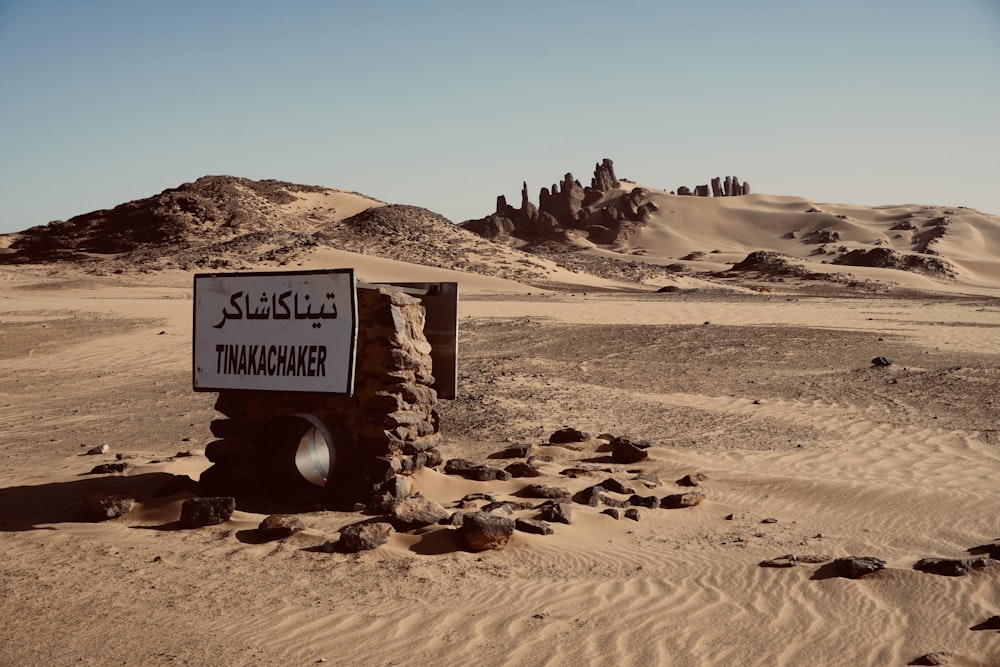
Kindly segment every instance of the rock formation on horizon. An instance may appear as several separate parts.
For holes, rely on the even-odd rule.
[[[619,196],[609,196],[623,186],[615,174],[612,160],[606,158],[596,165],[590,187],[585,187],[570,173],[566,173],[562,181],[551,186],[541,188],[537,206],[531,202],[526,181],[522,185],[520,208],[509,205],[503,195],[498,196],[495,212],[483,218],[462,223],[462,227],[488,238],[509,236],[528,241],[537,241],[563,238],[568,230],[584,231],[588,239],[596,243],[608,244],[623,240],[649,220],[650,216],[658,207],[647,199],[647,191],[639,187],[621,191]]]
[[[742,196],[750,194],[750,184],[744,180],[741,184],[737,176],[726,176],[725,179],[718,177],[713,178],[710,185],[699,185],[695,187],[693,191],[686,186],[677,187],[676,194],[684,196],[717,197]]]

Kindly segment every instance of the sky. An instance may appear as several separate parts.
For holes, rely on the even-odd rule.
[[[267,178],[354,191],[391,203],[423,206],[458,222],[492,213],[498,193],[517,204],[523,180],[532,196],[570,172],[587,186],[596,162],[611,157],[618,176],[664,190],[707,183],[715,176],[737,175],[758,192],[836,203],[964,205],[1000,215],[1000,0],[721,0],[711,3],[662,1],[508,0],[502,3],[453,0],[296,1],[0,0],[0,234],[151,196],[207,174]]]

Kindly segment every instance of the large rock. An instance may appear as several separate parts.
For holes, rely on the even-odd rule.
[[[885,568],[886,564],[885,561],[875,557],[856,557],[852,556],[835,559],[832,564],[834,570],[839,576],[854,579],[858,578]]]
[[[125,515],[133,510],[137,501],[131,496],[115,494],[105,494],[95,493],[85,497],[83,507],[85,519],[91,521],[105,521]]]
[[[190,529],[220,524],[229,520],[236,506],[235,498],[230,496],[195,498],[184,501],[181,508],[180,522],[181,528]]]
[[[632,441],[626,438],[619,437],[615,437],[611,440],[612,454],[612,460],[616,463],[623,463],[625,464],[636,463],[645,459],[649,456],[647,450],[650,446],[649,443]]]
[[[912,568],[927,573],[948,576],[965,576],[974,569],[979,569],[995,565],[998,561],[987,557],[959,559],[924,558],[916,562]]]
[[[437,502],[420,496],[414,496],[399,501],[392,509],[390,515],[391,521],[395,528],[402,531],[411,530],[438,523],[450,516],[450,512]]]
[[[276,514],[277,515],[271,515],[262,520],[257,529],[261,537],[267,540],[274,540],[288,537],[305,529],[303,522],[297,516]]]
[[[557,502],[542,508],[537,518],[543,521],[559,523],[570,524],[571,522],[572,509],[570,503]]]
[[[502,547],[509,543],[515,529],[515,521],[509,518],[483,512],[472,512],[464,515],[459,531],[466,545],[474,551],[490,550]]]
[[[507,471],[489,466],[478,464],[465,459],[455,458],[457,459],[450,459],[445,463],[444,472],[447,474],[453,474],[477,481],[495,481],[493,480],[505,481],[511,479],[511,474]]]
[[[366,522],[347,526],[341,529],[339,543],[344,550],[352,553],[364,550],[372,550],[385,543],[394,531],[392,525],[386,522]]]
[[[662,498],[660,503],[660,507],[670,509],[692,507],[702,502],[706,495],[700,490],[694,490],[685,493],[669,495]]]

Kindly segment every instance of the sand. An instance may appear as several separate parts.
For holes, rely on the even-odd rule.
[[[357,514],[315,509],[299,513],[308,529],[278,542],[258,543],[254,530],[264,516],[283,507],[241,507],[226,524],[189,531],[175,529],[184,493],[153,497],[174,475],[197,477],[205,467],[215,395],[191,391],[191,274],[180,271],[101,277],[61,267],[0,268],[0,422],[3,426],[0,464],[0,665],[411,665],[904,665],[931,651],[952,651],[952,665],[1000,665],[1000,633],[969,629],[1000,613],[1000,565],[953,578],[912,570],[920,557],[965,558],[1000,540],[1000,279],[992,248],[972,238],[963,248],[969,280],[922,292],[924,277],[899,276],[901,289],[887,294],[820,293],[790,282],[763,293],[735,287],[664,294],[616,291],[618,284],[589,276],[567,291],[328,250],[306,258],[301,268],[354,266],[363,280],[456,280],[461,283],[460,398],[442,403],[443,455],[482,460],[511,443],[533,443],[553,458],[540,478],[478,483],[424,469],[413,480],[417,490],[451,508],[466,493],[490,491],[505,499],[531,481],[579,489],[611,476],[630,481],[636,467],[661,482],[638,493],[662,496],[687,490],[674,482],[687,473],[704,473],[705,502],[684,510],[642,509],[641,521],[617,520],[576,504],[572,521],[548,536],[520,534],[503,550],[467,552],[446,526],[395,536],[378,550],[350,555],[323,549]],[[655,261],[698,250],[743,253],[739,232],[722,223],[695,239],[652,229],[633,240]],[[827,576],[821,564],[763,569],[760,561],[791,553],[881,557],[887,569],[856,580]],[[99,524],[81,521],[80,500],[93,489],[136,493],[144,498],[127,516]],[[600,433],[651,441],[651,457],[635,467],[610,463]],[[546,446],[550,433],[567,424],[595,435],[577,450]],[[93,466],[119,456],[133,465],[122,475],[86,475]],[[587,460],[612,470],[570,479],[559,472]],[[886,370],[870,367],[876,355],[895,360]],[[779,208],[785,200],[770,198],[754,205]],[[88,456],[83,452],[106,443],[107,454]]]

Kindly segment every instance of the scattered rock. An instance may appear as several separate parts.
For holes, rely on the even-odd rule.
[[[708,478],[704,473],[694,473],[692,474],[688,474],[676,481],[676,484],[680,486],[684,486],[688,487],[697,486],[702,482],[707,480]]]
[[[838,576],[854,579],[858,578],[885,568],[885,561],[874,557],[852,557],[839,558],[833,561],[834,570]]]
[[[390,523],[378,521],[380,522],[367,522],[349,525],[341,529],[339,545],[347,552],[355,553],[364,550],[372,550],[387,542],[389,537],[394,531]]]
[[[268,540],[274,540],[288,537],[305,529],[303,522],[297,516],[277,514],[279,515],[271,515],[262,520],[257,529],[259,534],[264,538]]]
[[[504,469],[513,478],[536,477],[543,475],[541,469],[534,465],[527,462],[515,462],[505,467]]]
[[[915,659],[907,664],[912,665],[926,665],[935,666],[948,665],[952,660],[955,654],[950,651],[939,651],[926,654]]]
[[[491,455],[491,458],[525,458],[531,455],[535,448],[534,444],[517,444],[515,445],[511,445],[502,450]]]
[[[474,551],[480,551],[493,549],[505,546],[510,540],[515,529],[515,521],[509,518],[482,512],[472,512],[464,515],[460,531],[467,546]]]
[[[181,508],[180,522],[181,528],[190,529],[221,524],[228,520],[235,509],[236,503],[235,498],[227,496],[219,497],[193,498],[184,501]]]
[[[85,519],[91,521],[105,521],[125,515],[132,511],[136,504],[136,500],[130,496],[113,494],[107,495],[97,493],[86,496],[84,500],[84,511]]]
[[[519,531],[533,534],[548,535],[555,533],[553,529],[548,523],[543,521],[532,519],[515,519],[515,529]]]
[[[571,495],[568,489],[561,487],[556,487],[539,484],[529,484],[519,493],[525,497],[554,499],[561,498],[567,498]]]
[[[696,490],[680,494],[674,494],[663,497],[660,503],[660,507],[668,509],[674,509],[679,508],[692,507],[698,504],[704,500],[705,496],[704,491]]]
[[[616,463],[623,463],[625,464],[636,463],[648,458],[648,453],[649,443],[641,442],[637,442],[621,437],[615,437],[611,440],[612,452],[612,460]]]
[[[505,481],[511,479],[511,474],[503,470],[489,466],[479,464],[463,459],[450,459],[445,463],[444,472],[447,474],[455,474],[476,481]]]
[[[893,361],[883,356],[879,356],[872,359],[871,363],[873,367],[880,367],[882,368],[891,366],[893,363]]]
[[[634,507],[625,510],[624,514],[625,518],[630,519],[636,521],[640,521],[641,515],[639,509]]]
[[[437,523],[450,516],[450,512],[435,501],[419,496],[411,496],[398,502],[389,514],[389,519],[395,529],[401,531],[412,530]]]
[[[620,514],[618,510],[613,508],[604,509],[601,513],[610,516],[616,520],[620,519]]]
[[[997,561],[988,557],[978,557],[980,558],[958,559],[924,558],[916,562],[913,567],[915,570],[945,576],[965,576],[974,569],[979,569],[995,565]]]
[[[776,568],[788,568],[796,566],[798,564],[798,560],[791,554],[787,555],[765,560],[759,563],[759,567]]]
[[[108,445],[104,444],[87,450],[86,455],[99,455],[107,453],[110,449]]]
[[[779,521],[775,518],[769,517],[764,519],[760,522],[763,524],[775,524]]]
[[[597,485],[610,492],[622,494],[633,494],[637,491],[632,487],[614,478],[609,478]]]
[[[556,502],[542,508],[540,513],[537,518],[541,520],[556,523],[570,524],[572,511],[570,503]]]
[[[480,511],[491,513],[500,513],[509,515],[516,511],[534,508],[533,503],[527,502],[499,501],[495,501],[484,506]]]
[[[661,500],[655,496],[641,496],[637,494],[633,494],[628,500],[628,504],[632,506],[654,509],[660,506]]]
[[[590,439],[590,434],[571,427],[563,427],[550,435],[548,443],[556,445],[583,442]]]
[[[88,474],[110,474],[123,472],[132,466],[126,461],[117,461],[115,462],[100,464],[91,469],[91,470]]]

